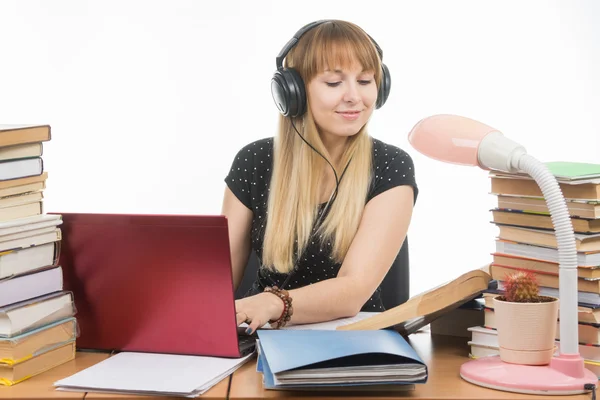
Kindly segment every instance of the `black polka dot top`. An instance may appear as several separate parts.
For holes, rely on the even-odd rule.
[[[240,201],[253,212],[252,229],[252,247],[260,261],[262,257],[264,231],[266,223],[269,188],[272,171],[273,149],[273,138],[265,138],[246,145],[236,155],[225,181],[229,188]],[[322,247],[317,237],[310,238],[306,249],[291,274],[280,274],[261,268],[252,287],[244,296],[249,296],[262,292],[266,286],[276,285],[280,287],[287,280],[284,288],[290,290],[335,277],[342,266],[331,259],[331,243],[324,243]],[[412,159],[404,150],[373,138],[373,180],[368,193],[367,202],[379,194],[399,185],[411,185],[414,190],[414,201],[416,201],[418,190],[415,179],[414,166]],[[381,299],[381,287],[377,289],[363,307],[361,311],[384,311]]]

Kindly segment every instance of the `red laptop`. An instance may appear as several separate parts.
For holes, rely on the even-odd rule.
[[[76,341],[78,349],[145,352],[230,357],[243,357],[254,350],[255,340],[248,336],[239,339],[236,323],[227,221],[224,216],[144,215],[60,213],[63,218],[60,263],[64,272],[64,289],[73,291],[80,333]]]

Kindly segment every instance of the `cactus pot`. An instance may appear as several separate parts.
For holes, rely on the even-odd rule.
[[[496,296],[494,300],[494,310],[496,321],[500,357],[502,361],[515,364],[536,365],[545,365],[549,364],[556,349],[555,341],[557,325],[559,302],[557,298],[546,296],[539,296],[539,302],[506,302],[503,296]]]

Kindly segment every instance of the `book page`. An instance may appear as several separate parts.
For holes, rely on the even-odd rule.
[[[337,327],[361,321],[361,320],[369,318],[376,315],[381,314],[378,312],[359,312],[356,316],[352,317],[337,319],[335,320],[317,323],[303,324],[299,324],[297,325],[291,324],[284,327],[281,329],[288,330],[336,330]],[[272,329],[268,323],[259,329]],[[243,323],[238,326],[245,329],[248,325],[246,323]]]
[[[373,316],[379,314],[379,312],[359,312],[356,316],[352,317],[344,318],[325,322],[308,324],[290,325],[283,328],[283,329],[294,330],[299,330],[303,329],[310,330],[336,330],[337,327],[354,323]]]

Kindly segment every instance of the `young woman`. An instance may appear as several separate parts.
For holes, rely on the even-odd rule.
[[[222,212],[228,218],[234,285],[237,290],[253,248],[262,264],[256,280],[244,298],[236,301],[237,323],[248,322],[248,334],[268,322],[277,329],[290,321],[295,324],[319,322],[356,315],[360,311],[383,311],[379,286],[400,250],[407,233],[418,191],[412,158],[401,149],[373,138],[367,132],[367,123],[375,108],[381,107],[389,94],[390,78],[379,47],[361,28],[349,22],[334,20],[314,22],[301,29],[277,57],[278,69],[272,81],[273,98],[281,113],[278,136],[251,142],[237,153],[227,177]]]

